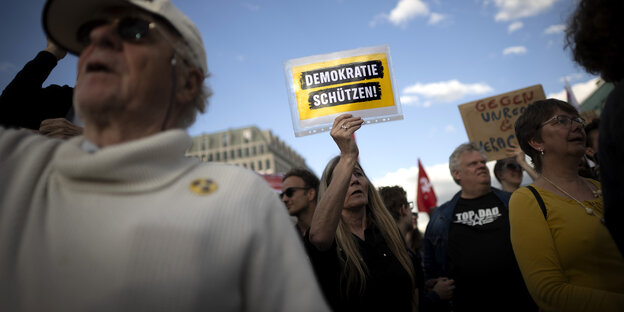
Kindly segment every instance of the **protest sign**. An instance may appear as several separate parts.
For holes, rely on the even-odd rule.
[[[377,46],[288,60],[284,66],[294,131],[296,136],[303,136],[330,130],[334,120],[339,114],[350,113],[363,118],[366,124],[403,119],[398,94],[396,90],[391,70],[391,60],[388,46]]]
[[[518,117],[523,113],[527,106],[535,101],[545,99],[545,95],[541,85],[536,85],[464,104],[458,106],[464,123],[469,140],[477,144],[483,149],[487,156],[488,160],[495,160],[502,159],[507,157],[505,153],[507,147],[518,145],[515,135],[514,124]]]

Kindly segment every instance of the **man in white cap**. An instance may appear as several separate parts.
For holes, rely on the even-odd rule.
[[[183,129],[191,125],[198,111],[203,112],[208,93],[202,84],[207,72],[205,53],[200,35],[194,24],[167,0],[112,0],[106,1],[48,0],[43,13],[44,29],[51,40],[69,52],[80,55],[74,98],[77,113],[84,123],[84,134],[67,141],[51,139],[22,130],[0,129],[0,311],[178,311],[201,310],[224,311],[327,311],[326,306],[300,242],[277,196],[259,176],[241,168],[216,164],[207,164],[183,156],[192,141]]]

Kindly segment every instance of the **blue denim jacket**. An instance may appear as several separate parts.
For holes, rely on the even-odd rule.
[[[448,234],[454,209],[460,197],[461,191],[454,195],[452,199],[438,207],[432,215],[427,226],[424,238],[424,267],[425,281],[435,278],[448,276],[447,256]],[[505,205],[504,209],[508,209],[511,193],[494,188],[492,189],[494,193]]]

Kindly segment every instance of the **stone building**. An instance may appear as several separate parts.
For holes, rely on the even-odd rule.
[[[214,162],[226,163],[245,167],[264,175],[286,173],[291,167],[299,167],[308,168],[305,162],[305,159],[287,145],[269,130],[261,130],[254,126],[236,129],[230,129],[225,131],[208,134],[204,134],[193,137],[193,145],[186,151],[186,156],[193,157],[197,157],[205,162],[209,161]]]

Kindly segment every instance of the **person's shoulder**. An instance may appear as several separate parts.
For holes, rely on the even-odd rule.
[[[511,194],[511,200],[523,198],[525,198],[530,195],[532,196],[532,193],[528,186],[524,186],[526,187],[520,187],[512,193]],[[528,185],[531,186],[533,185]]]
[[[511,192],[506,191],[498,189],[498,188],[493,187],[491,188],[494,195],[495,195],[501,200],[505,202],[509,202],[510,198],[512,194]]]
[[[30,130],[26,129],[5,128],[0,125],[0,149],[5,153],[5,147],[10,147],[10,151],[7,148],[6,152],[24,153],[26,149],[37,149],[40,153],[47,149],[54,149],[66,141],[50,138],[45,136],[39,135]]]
[[[204,172],[223,179],[227,178],[230,180],[236,180],[241,179],[236,183],[251,183],[264,182],[260,175],[251,170],[230,164],[218,163],[206,162],[202,162],[196,167],[195,172]]]
[[[438,207],[431,215],[431,219],[437,218],[439,217],[450,209],[452,210],[454,208],[454,204],[456,204],[457,200],[459,197],[461,193],[461,191],[460,191],[453,196],[453,198],[445,202],[439,206]]]
[[[544,200],[544,196],[548,197],[548,194],[543,193],[542,189],[535,187],[531,183],[531,185],[519,188],[511,194],[511,197],[509,202],[509,206],[512,210],[516,207],[525,207],[526,205],[530,205],[534,204],[537,205],[537,199],[533,193],[528,187],[531,186],[535,189],[539,196]]]
[[[511,196],[512,193],[508,191],[503,190],[493,187],[491,187],[492,191],[496,194],[502,196]]]

